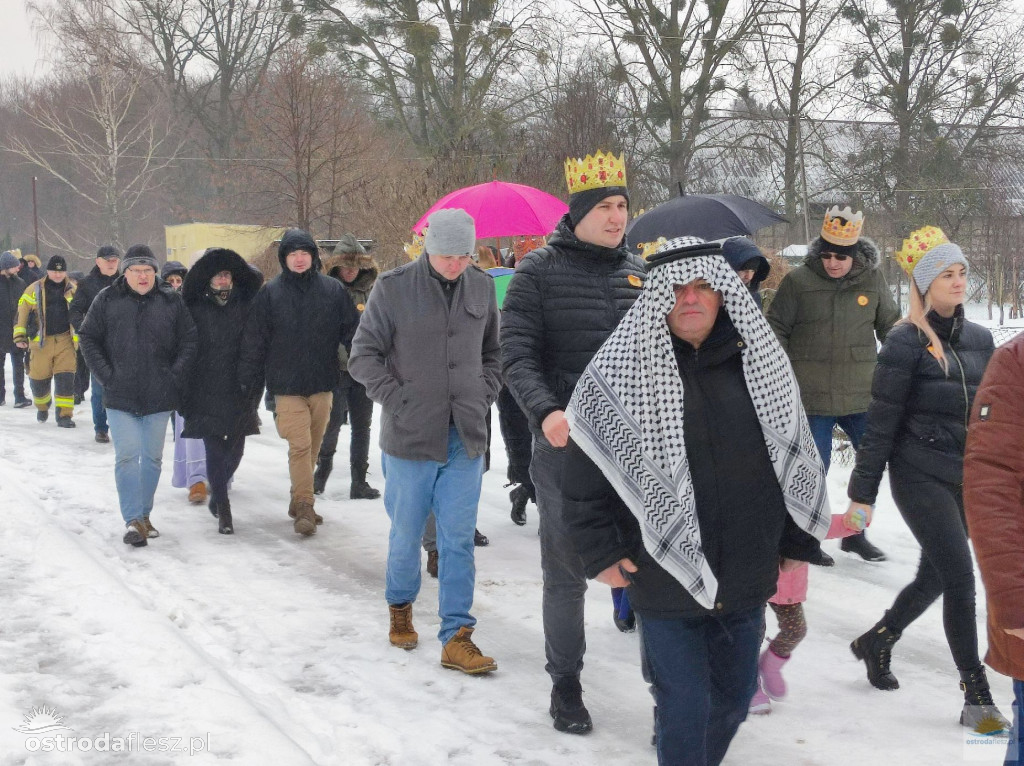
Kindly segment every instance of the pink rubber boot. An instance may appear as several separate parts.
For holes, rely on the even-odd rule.
[[[759,682],[755,693],[749,705],[748,713],[752,715],[767,715],[771,713],[771,700],[763,691],[759,678]]]
[[[782,668],[788,661],[788,657],[784,658],[780,657],[769,647],[760,655],[759,666],[761,685],[765,693],[770,699],[777,700],[783,699],[787,693],[786,683],[781,674]]]

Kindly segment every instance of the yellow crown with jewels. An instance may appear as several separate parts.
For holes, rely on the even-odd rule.
[[[949,242],[948,238],[940,228],[933,226],[925,226],[914,231],[904,240],[900,249],[893,256],[897,263],[908,275],[912,275],[918,263],[925,254],[937,246]]]
[[[841,209],[836,205],[826,212],[821,231],[821,238],[834,245],[843,246],[855,245],[860,237],[864,221],[864,217],[861,211],[854,213],[849,206]],[[846,223],[842,223],[845,218]]]
[[[592,156],[588,154],[584,159],[572,158],[567,158],[565,162],[565,172],[568,189],[570,194],[592,189],[609,187],[626,186],[626,173],[623,153],[616,157],[610,153],[598,151]]]

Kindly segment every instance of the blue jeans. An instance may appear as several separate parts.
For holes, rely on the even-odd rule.
[[[438,638],[444,646],[463,626],[474,627],[476,620],[469,612],[473,602],[475,580],[474,537],[484,464],[483,454],[470,460],[456,428],[449,429],[447,459],[444,463],[427,460],[406,460],[384,453],[381,458],[385,480],[384,505],[391,522],[387,562],[385,598],[390,606],[414,602],[420,590],[421,580],[420,545],[428,515],[433,510],[436,519],[437,535],[440,627]]]
[[[761,606],[719,617],[712,615],[689,618],[656,619],[647,614],[640,614],[642,647],[657,706],[655,724],[659,764],[677,766],[717,766],[722,760],[740,724],[745,720],[750,702],[756,690],[758,654],[761,641],[765,607]]]
[[[1024,680],[1014,679],[1013,684],[1015,699],[1013,705],[1013,714],[1011,718],[1013,725],[1005,760],[1005,766],[1021,766],[1024,762],[1024,739],[1022,739],[1022,723],[1024,723]]]
[[[104,406],[103,397],[103,387],[99,380],[92,374],[91,379],[92,392],[90,398],[94,428],[96,433],[107,433],[109,429],[107,419],[107,412]]]
[[[114,409],[108,409],[107,414],[115,455],[115,478],[121,513],[126,524],[134,520],[149,517],[153,506],[153,500],[161,472],[162,456],[167,425],[170,415],[169,411],[140,416]]]
[[[860,441],[866,430],[868,418],[867,412],[838,416],[807,415],[814,441],[821,456],[826,475],[830,466],[832,450],[832,437],[833,429],[836,424],[847,434],[855,450],[859,448]]]

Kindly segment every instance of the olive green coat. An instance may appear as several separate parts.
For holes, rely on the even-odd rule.
[[[837,416],[866,412],[870,403],[872,378],[877,359],[877,345],[900,317],[900,311],[879,268],[880,258],[877,246],[869,239],[861,238],[851,271],[840,279],[829,278],[820,260],[821,237],[811,242],[805,262],[785,275],[766,313],[766,317],[789,356],[799,384],[803,403],[808,415],[826,415]]]

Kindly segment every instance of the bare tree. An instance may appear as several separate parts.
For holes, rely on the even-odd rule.
[[[589,11],[610,48],[616,64],[613,76],[624,84],[629,95],[630,108],[649,141],[656,147],[661,160],[667,164],[668,174],[662,180],[666,187],[683,189],[692,184],[691,168],[695,155],[705,147],[716,123],[710,109],[713,100],[727,90],[727,77],[742,52],[740,43],[747,38],[767,0],[749,0],[741,5],[725,0],[623,0],[611,5],[599,0],[590,0],[590,4],[580,10]]]
[[[5,135],[5,147],[58,180],[77,197],[94,210],[94,231],[76,233],[74,238],[55,221],[49,223],[50,237],[67,249],[74,250],[73,238],[84,242],[111,241],[124,245],[130,224],[139,215],[139,203],[161,184],[161,172],[173,163],[182,143],[175,137],[173,115],[143,68],[127,71],[115,66],[99,47],[87,58],[78,58],[75,70],[63,69],[47,81],[34,84],[17,108],[24,121],[21,130]]]
[[[760,51],[755,64],[764,76],[768,98],[767,107],[761,110],[755,133],[767,152],[782,159],[779,189],[786,217],[791,221],[790,239],[805,228],[798,219],[798,202],[806,184],[806,147],[813,147],[823,140],[820,121],[805,118],[828,116],[837,106],[836,89],[849,75],[849,69],[836,65],[834,57],[825,55],[822,47],[834,41],[841,8],[841,0],[768,0],[754,27],[752,41]],[[750,106],[756,99],[756,92],[747,86],[739,90]],[[805,205],[799,205],[806,217]]]
[[[1024,107],[1021,89],[1024,80],[1023,26],[1002,0],[848,0],[842,12],[855,33],[854,72],[861,111],[891,123],[887,129],[874,131],[853,163],[843,158],[860,188],[879,188],[879,202],[894,214],[899,225],[905,228],[923,220],[940,221],[954,234],[966,216],[979,209],[979,166],[998,157],[1000,129],[1010,125],[1020,125]]]
[[[265,217],[275,214],[306,229],[318,228],[326,233],[334,233],[346,215],[345,198],[374,178],[376,169],[391,152],[367,112],[366,102],[337,65],[310,55],[299,43],[282,51],[264,79],[259,102],[253,104],[249,115],[250,151],[254,156],[255,178],[246,181],[254,193],[249,197],[267,201],[256,209]],[[284,209],[278,204],[281,199],[288,203]]]

